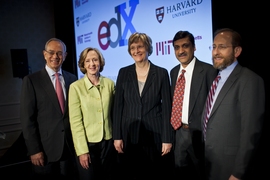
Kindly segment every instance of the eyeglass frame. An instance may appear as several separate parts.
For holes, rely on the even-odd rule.
[[[52,51],[48,51],[44,49],[44,51],[48,53],[48,55],[49,53],[51,57],[55,54],[59,57],[63,57],[65,53],[61,51],[56,52]]]
[[[140,45],[136,46],[132,46],[130,47],[130,51],[135,51],[136,50],[140,51],[144,49],[146,47],[143,45]]]
[[[222,44],[221,45],[217,45],[216,47],[216,45],[212,45],[210,48],[212,51],[216,49],[220,51],[223,51],[229,47],[236,47],[232,45],[231,46],[227,45],[229,46]]]

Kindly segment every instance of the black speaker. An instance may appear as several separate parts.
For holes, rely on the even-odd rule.
[[[13,73],[13,77],[17,77],[22,78],[27,75],[29,74],[28,60],[27,49],[10,49],[11,55],[12,65]]]

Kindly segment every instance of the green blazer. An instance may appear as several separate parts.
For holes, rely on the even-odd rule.
[[[70,85],[69,95],[69,110],[71,130],[74,144],[77,156],[84,154],[89,152],[87,142],[96,143],[102,141],[103,139],[107,140],[112,138],[112,119],[111,112],[114,96],[115,90],[115,86],[114,82],[110,79],[100,75],[100,86],[94,86],[85,75],[84,77],[76,81]]]

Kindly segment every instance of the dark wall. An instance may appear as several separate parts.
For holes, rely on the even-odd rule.
[[[54,5],[55,23],[55,36],[64,41],[67,47],[67,50],[68,54],[66,59],[64,63],[63,64],[62,68],[77,75],[77,66],[76,61],[75,44],[74,29],[73,24],[74,26],[73,19],[73,13],[72,6],[73,0],[56,0],[58,1],[54,1]]]
[[[260,63],[258,63],[259,58],[263,58],[263,54],[256,51],[262,42],[263,38],[263,30],[265,25],[259,20],[263,17],[261,13],[262,9],[258,8],[251,3],[247,3],[247,1],[243,0],[228,0],[222,3],[218,0],[212,0],[212,7],[213,27],[213,31],[219,28],[228,27],[233,28],[241,34],[243,41],[243,50],[241,55],[239,58],[239,62],[244,66],[248,67],[254,71],[261,76],[265,78],[265,71],[262,71],[262,67]]]
[[[268,168],[262,164],[268,163],[269,157],[268,135],[269,135],[267,128],[269,127],[269,84],[269,79],[267,75],[268,68],[266,64],[268,58],[265,52],[269,52],[263,47],[267,47],[263,41],[267,35],[265,33],[264,35],[265,23],[261,20],[265,17],[264,13],[263,8],[256,7],[255,3],[249,3],[244,0],[229,0],[225,1],[213,0],[212,3],[213,27],[213,31],[220,28],[228,27],[233,29],[237,31],[241,34],[243,42],[243,49],[242,53],[238,59],[241,65],[247,67],[252,70],[263,78],[265,83],[266,101],[266,108],[265,119],[263,128],[263,132],[260,144],[256,155],[254,164],[256,173],[249,179],[264,179],[264,176],[268,176],[267,175]],[[253,101],[256,101],[255,97]]]

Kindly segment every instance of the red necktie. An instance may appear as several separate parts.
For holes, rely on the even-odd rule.
[[[213,103],[213,99],[218,83],[221,77],[219,74],[218,75],[213,82],[213,83],[209,92],[206,103],[205,116],[203,126],[204,139],[206,139],[206,132],[208,120],[209,116],[211,112],[211,110]]]
[[[59,73],[55,73],[56,82],[55,80],[56,91],[58,99],[62,112],[63,113],[64,113],[65,101],[62,87],[61,83],[59,79]]]
[[[181,126],[182,118],[182,108],[184,95],[185,85],[185,80],[184,73],[187,71],[183,70],[182,71],[182,72],[178,79],[176,83],[176,86],[174,92],[172,108],[171,123],[174,129],[176,130]]]

